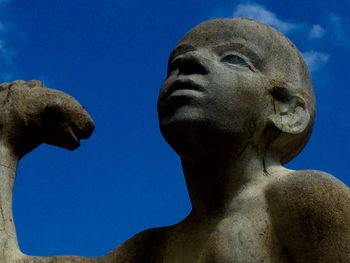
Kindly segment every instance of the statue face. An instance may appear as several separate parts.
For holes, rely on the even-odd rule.
[[[247,33],[238,25],[227,26],[223,27],[209,22],[199,26],[187,34],[170,55],[168,69],[168,75],[161,89],[158,102],[159,119],[161,130],[166,140],[175,148],[174,144],[180,144],[184,142],[198,145],[217,138],[229,137],[230,142],[236,144],[237,141],[243,141],[251,135],[253,122],[258,119],[262,119],[270,109],[271,101],[267,88],[268,84],[267,79],[261,72],[266,52],[257,45],[261,44],[254,41],[254,32]]]

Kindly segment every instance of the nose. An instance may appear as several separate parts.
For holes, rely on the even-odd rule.
[[[185,54],[180,56],[176,58],[170,63],[169,62],[168,73],[168,77],[173,71],[178,70],[178,75],[191,75],[195,74],[204,75],[208,74],[208,69],[206,66],[203,58],[197,55],[192,53],[193,54]]]
[[[79,140],[82,139],[88,139],[92,134],[95,128],[94,122],[89,114],[81,104],[72,97],[68,98],[70,99],[66,99],[65,104],[59,108],[60,113],[64,119],[65,118],[68,122],[70,127],[74,132],[76,136]]]
[[[83,109],[78,113],[76,118],[75,119],[75,123],[72,124],[72,128],[80,140],[81,139],[88,139],[92,134],[95,128],[94,122],[88,112]]]

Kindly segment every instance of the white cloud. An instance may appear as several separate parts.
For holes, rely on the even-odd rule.
[[[285,22],[281,20],[272,12],[268,10],[263,6],[258,4],[239,4],[236,8],[233,14],[234,17],[242,17],[254,19],[261,22],[269,25],[285,33],[296,28],[296,24]]]
[[[316,24],[317,25],[313,25],[310,31],[309,36],[311,38],[322,38],[324,36],[325,32],[325,30],[320,25]]]
[[[329,20],[331,28],[331,32],[333,33],[337,40],[339,44],[344,44],[349,45],[349,40],[350,38],[348,28],[345,26],[347,25],[342,17],[339,16],[335,14],[330,14],[329,16]]]
[[[275,28],[284,33],[288,33],[293,30],[298,30],[299,33],[306,34],[311,39],[321,38],[325,36],[326,31],[321,25],[317,24],[308,24],[296,22],[287,22],[282,20],[273,12],[269,10],[264,6],[256,3],[239,3],[235,8],[233,13],[233,17],[243,17],[253,19],[269,25]],[[321,67],[328,62],[330,55],[326,53],[316,51],[311,49],[311,50],[303,53],[303,56],[310,70],[311,71],[315,71]],[[341,35],[342,33],[340,25],[340,18],[334,15],[330,15],[330,19]]]
[[[306,63],[308,66],[311,72],[313,72],[315,71],[324,65],[329,59],[330,55],[328,54],[312,50],[311,51],[303,52],[302,54]]]

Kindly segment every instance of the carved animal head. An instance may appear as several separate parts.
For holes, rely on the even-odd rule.
[[[10,148],[20,157],[28,153],[42,143],[46,143],[52,145],[62,147],[69,150],[74,150],[80,146],[80,139],[86,139],[91,135],[94,129],[94,125],[90,116],[78,102],[72,97],[60,91],[44,87],[41,82],[33,80],[28,82],[22,81],[18,81],[0,84],[0,139],[6,146]]]

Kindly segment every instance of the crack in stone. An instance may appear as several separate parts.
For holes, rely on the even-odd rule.
[[[0,163],[0,166],[7,168],[13,171],[16,171],[16,169],[10,166]]]
[[[269,176],[270,175],[268,171],[267,170],[266,163],[266,159],[269,148],[274,141],[282,134],[282,133],[281,129],[277,134],[277,135],[272,138],[272,140],[267,143],[264,150],[264,153],[262,161],[263,163],[263,172],[265,176]],[[282,117],[281,118],[282,120]]]

